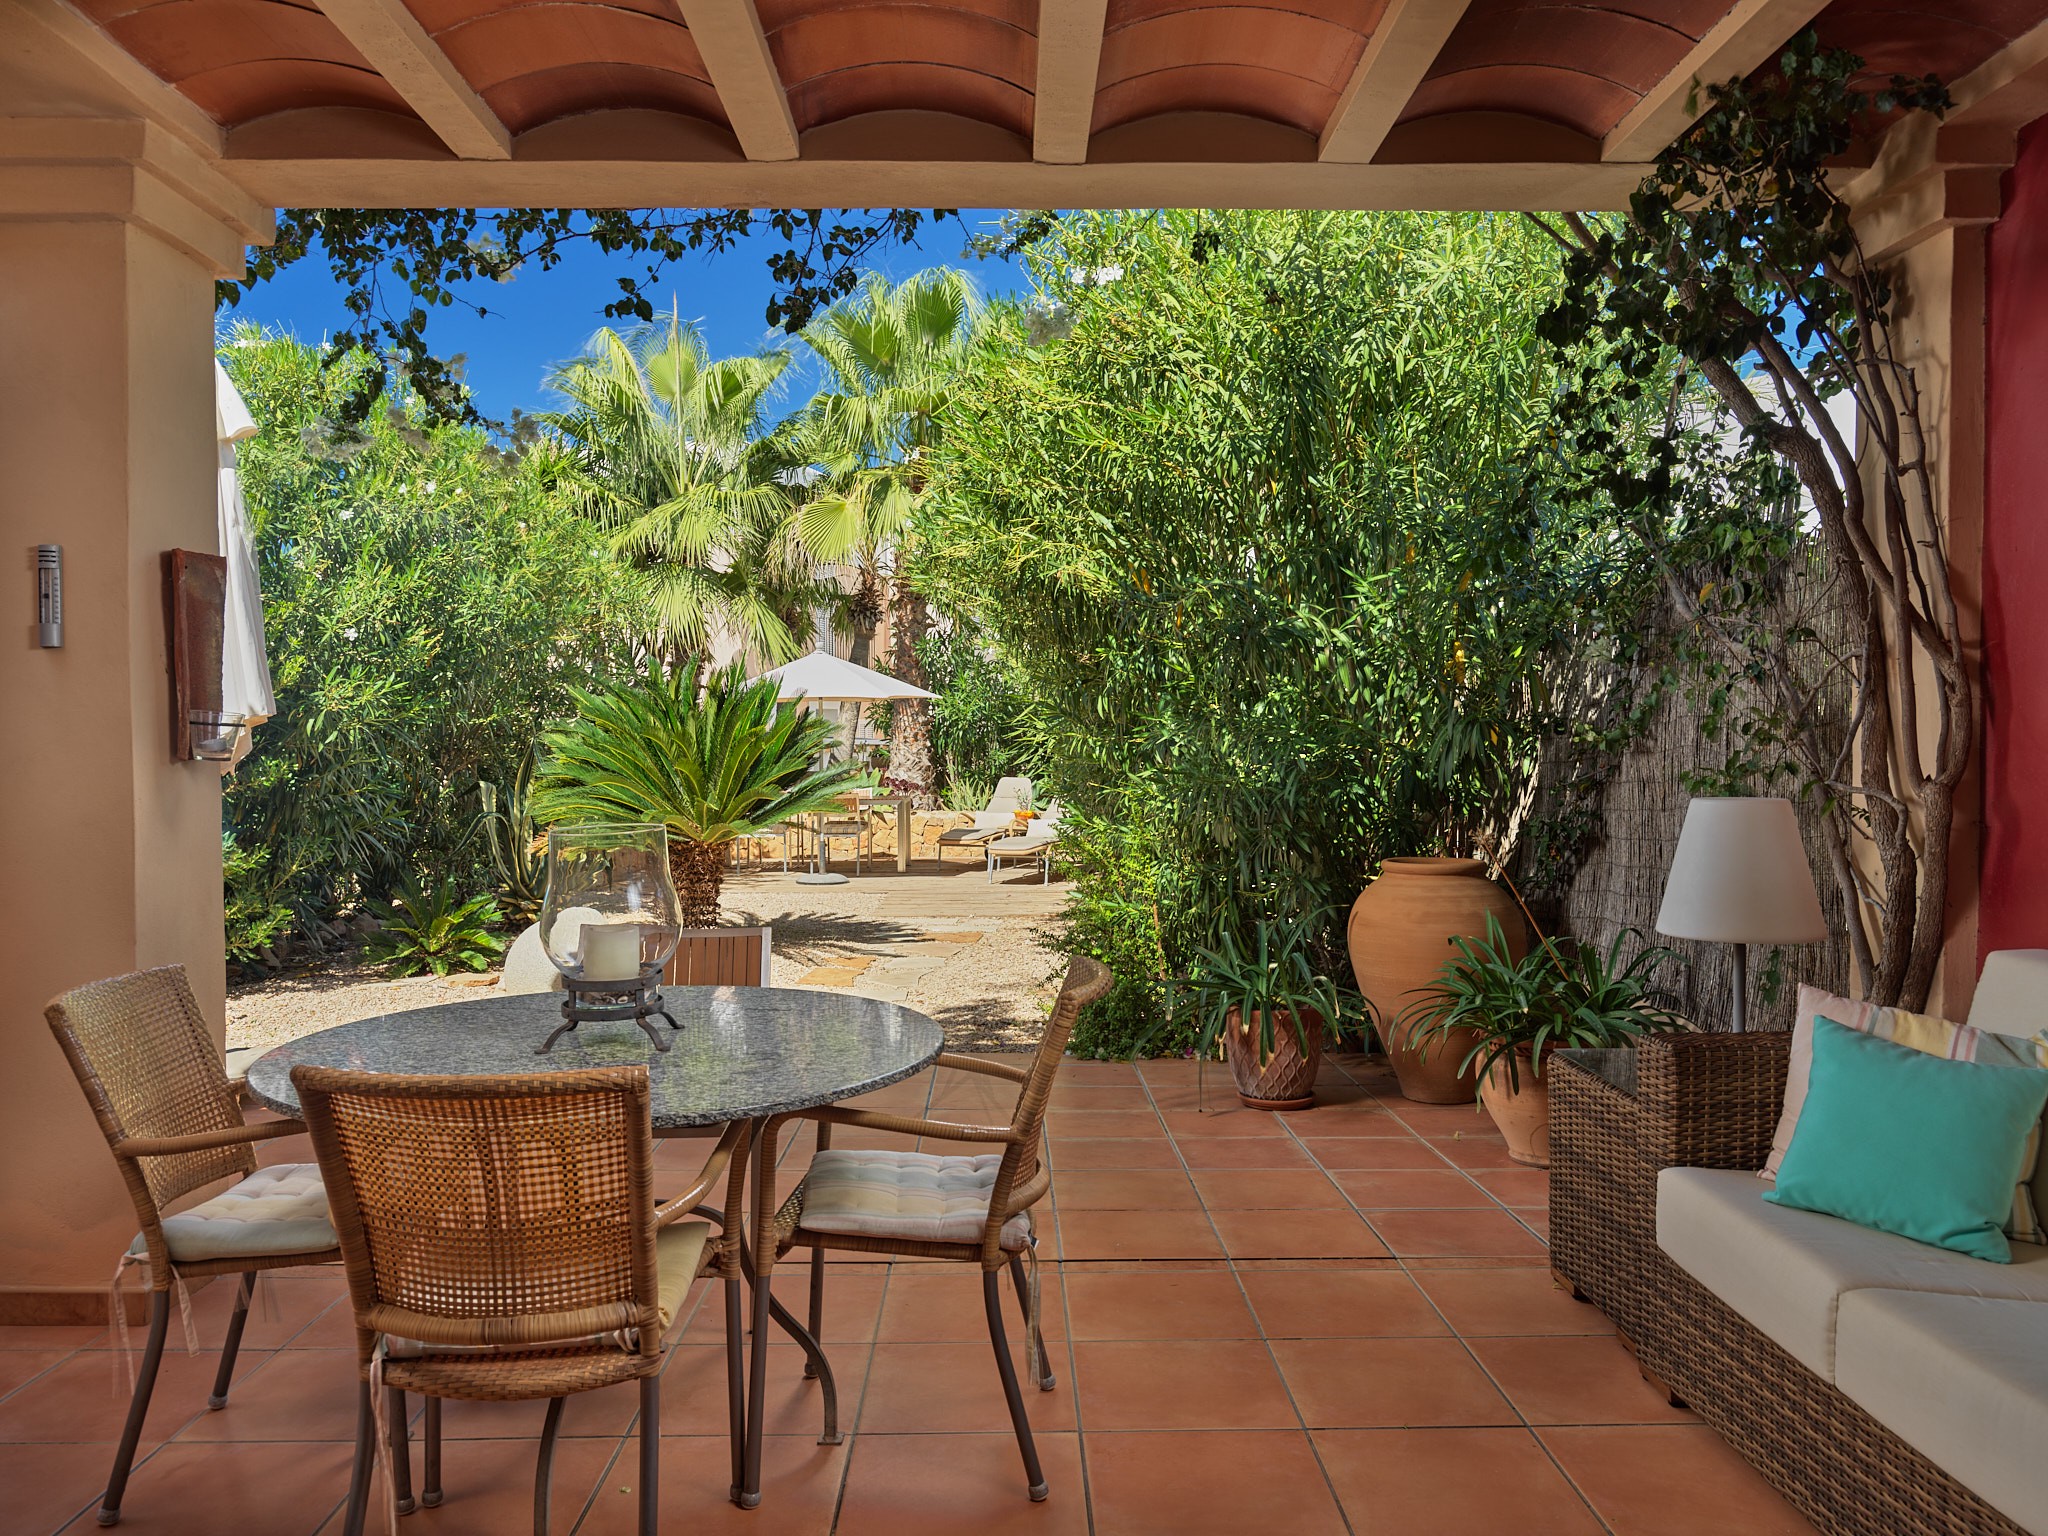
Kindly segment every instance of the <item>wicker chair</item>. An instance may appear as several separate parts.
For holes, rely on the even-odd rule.
[[[553,1448],[566,1396],[627,1381],[639,1382],[639,1517],[642,1536],[653,1536],[657,1520],[660,1372],[667,1333],[694,1278],[712,1268],[737,1232],[713,1248],[709,1223],[685,1219],[721,1181],[746,1133],[744,1124],[729,1125],[691,1188],[656,1205],[648,1077],[645,1066],[500,1077],[391,1076],[300,1066],[291,1074],[328,1183],[356,1320],[360,1385],[356,1455],[344,1528],[347,1536],[362,1533],[379,1441],[384,1439],[397,1513],[413,1510],[405,1393],[425,1397],[423,1505],[440,1504],[441,1400],[548,1401],[535,1483],[535,1531],[545,1536]],[[738,1329],[728,1328],[728,1369],[739,1383]],[[737,1265],[721,1264],[729,1276],[728,1319],[738,1306]]]
[[[1036,1302],[1023,1262],[1036,1249],[1030,1209],[1050,1191],[1050,1174],[1040,1156],[1043,1119],[1053,1081],[1081,1007],[1108,992],[1112,979],[1107,969],[1092,959],[1075,956],[1033,1062],[1028,1069],[942,1052],[937,1065],[1018,1082],[1021,1091],[1007,1127],[975,1126],[834,1106],[804,1112],[818,1123],[818,1153],[776,1217],[777,1253],[801,1246],[811,1249],[810,1333],[821,1332],[826,1250],[957,1261],[980,1266],[991,1342],[1034,1502],[1048,1494],[1005,1335],[999,1277],[1007,1267],[1024,1311],[1039,1389],[1051,1390],[1055,1382],[1045,1355]],[[912,1152],[832,1151],[829,1133],[840,1124],[999,1148],[984,1155],[942,1157]]]
[[[173,966],[110,978],[68,992],[49,1003],[45,1014],[112,1151],[139,1218],[141,1232],[120,1263],[145,1262],[150,1275],[149,1335],[98,1518],[101,1525],[115,1525],[165,1345],[173,1287],[196,1278],[238,1273],[243,1279],[229,1321],[209,1407],[224,1408],[258,1272],[284,1267],[337,1262],[340,1256],[316,1169],[304,1163],[259,1167],[253,1143],[306,1130],[293,1120],[247,1125],[181,967]],[[238,1181],[228,1191],[178,1214],[165,1215],[165,1207],[224,1178]],[[126,1329],[117,1271],[114,1297],[117,1328]]]
[[[683,929],[677,949],[664,971],[665,985],[726,986],[768,986],[772,951],[772,926]]]

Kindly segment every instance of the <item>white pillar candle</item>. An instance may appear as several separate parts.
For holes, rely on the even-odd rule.
[[[581,967],[583,979],[591,981],[637,981],[641,975],[642,930],[640,924],[585,924],[581,936]]]

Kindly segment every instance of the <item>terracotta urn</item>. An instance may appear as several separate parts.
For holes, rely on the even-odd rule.
[[[1459,1071],[1476,1037],[1464,1029],[1430,1041],[1426,1053],[1413,1039],[1429,1017],[1405,1013],[1418,1003],[1421,990],[1439,982],[1444,964],[1457,957],[1451,941],[1460,936],[1484,939],[1489,914],[1500,920],[1515,959],[1527,953],[1527,928],[1509,892],[1488,879],[1481,860],[1444,857],[1395,857],[1384,860],[1380,875],[1356,898],[1347,927],[1348,949],[1359,989],[1371,1004],[1404,1098],[1427,1103],[1471,1103],[1478,1089],[1472,1073]]]
[[[1283,1111],[1311,1108],[1315,1102],[1314,1087],[1323,1054],[1323,1020],[1314,1014],[1303,1014],[1304,1028],[1298,1029],[1292,1014],[1280,1010],[1272,1017],[1272,1050],[1263,1054],[1257,1021],[1247,1023],[1239,1009],[1231,1008],[1223,1030],[1225,1053],[1241,1102],[1249,1108]],[[1307,1050],[1303,1050],[1302,1035],[1307,1036]]]
[[[1480,1099],[1504,1137],[1509,1156],[1519,1163],[1539,1168],[1548,1168],[1549,1097],[1547,1079],[1538,1075],[1529,1046],[1516,1047],[1516,1082],[1511,1087],[1505,1062],[1497,1062],[1486,1074],[1480,1088]]]

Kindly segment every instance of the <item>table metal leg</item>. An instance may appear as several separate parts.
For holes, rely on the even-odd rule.
[[[746,1431],[739,1503],[743,1508],[756,1508],[761,1501],[760,1472],[765,1422],[765,1385],[770,1315],[770,1287],[775,1256],[773,1185],[775,1122],[769,1121],[757,1131],[753,1157],[755,1262],[751,1303],[751,1330]]]

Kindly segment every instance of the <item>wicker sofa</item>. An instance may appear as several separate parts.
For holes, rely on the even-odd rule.
[[[1693,1409],[1823,1531],[1868,1536],[2048,1534],[2048,1247],[2015,1244],[2015,1264],[2003,1267],[1762,1201],[1758,1181],[1782,1104],[1789,1034],[1657,1036],[1637,1051],[1563,1053],[1552,1076],[1551,1248],[1559,1278],[1613,1319],[1648,1377]],[[1970,1021],[2006,1033],[2033,1034],[2048,1017],[2048,951],[1992,955]]]

